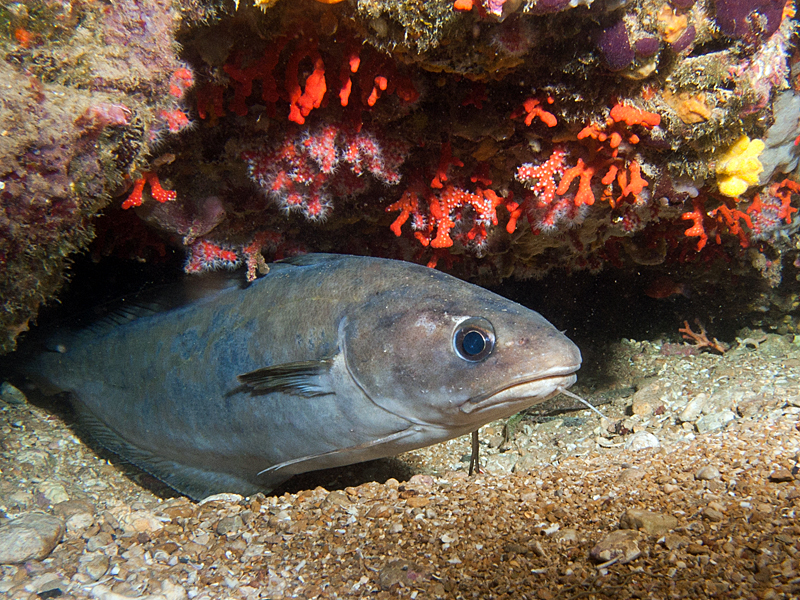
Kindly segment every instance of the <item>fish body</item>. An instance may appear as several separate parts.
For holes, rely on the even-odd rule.
[[[75,409],[98,442],[187,495],[196,499],[225,490],[245,494],[272,489],[295,474],[389,456],[469,433],[487,422],[508,416],[552,396],[575,381],[581,358],[578,348],[537,313],[486,290],[425,267],[393,260],[335,255],[308,255],[290,263],[275,263],[269,274],[248,285],[223,288],[171,309],[75,334],[55,335],[48,345],[60,351],[44,352],[26,366],[27,373],[48,388],[70,392]]]

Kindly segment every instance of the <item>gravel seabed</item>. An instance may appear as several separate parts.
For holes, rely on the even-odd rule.
[[[787,337],[759,335],[739,342],[723,356],[696,353],[685,347],[627,340],[611,349],[604,380],[574,387],[600,408],[603,419],[586,410],[544,413],[511,424],[493,422],[480,430],[485,474],[468,478],[468,436],[388,460],[302,477],[271,496],[220,495],[198,504],[175,494],[119,460],[85,444],[68,424],[69,417],[47,405],[0,403],[0,553],[7,562],[26,558],[16,543],[32,513],[56,527],[50,540],[32,537],[46,558],[0,566],[0,597],[125,599],[406,597],[411,598],[800,598],[800,523],[795,522],[800,489],[796,478],[800,449],[800,348]]]

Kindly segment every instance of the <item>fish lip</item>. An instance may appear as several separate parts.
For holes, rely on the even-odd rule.
[[[554,367],[536,376],[511,382],[507,385],[489,392],[468,399],[460,405],[459,409],[462,413],[469,414],[479,412],[483,409],[511,404],[509,401],[496,402],[494,400],[499,394],[530,383],[552,381],[553,393],[560,388],[568,388],[576,382],[577,378],[576,373],[582,364],[578,363],[574,365]],[[541,402],[550,397],[552,393],[541,398]],[[527,396],[522,396],[514,400],[519,401]]]

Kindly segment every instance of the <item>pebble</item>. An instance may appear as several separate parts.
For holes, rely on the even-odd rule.
[[[575,544],[578,540],[578,535],[577,530],[569,528],[565,529],[562,529],[555,534],[554,535],[554,539],[558,542],[562,544]]]
[[[629,509],[623,515],[620,521],[620,528],[644,531],[647,535],[661,536],[678,526],[678,521],[676,517],[641,509]]]
[[[736,419],[736,415],[730,410],[726,409],[721,411],[705,415],[695,422],[695,426],[699,433],[704,433],[725,427],[731,422]]]
[[[724,514],[718,510],[714,508],[710,507],[706,507],[703,511],[704,518],[712,522],[720,522],[724,519]]]
[[[186,591],[182,586],[175,584],[168,580],[164,580],[161,585],[161,593],[145,595],[136,597],[136,600],[184,600],[188,597]],[[131,600],[132,596],[115,592],[110,588],[104,585],[95,585],[90,592],[91,597],[97,600]]]
[[[92,580],[96,581],[105,575],[108,570],[110,565],[110,561],[109,557],[101,553],[97,553],[97,555],[92,557],[89,561],[83,564],[83,570]]]
[[[218,523],[216,529],[218,535],[230,535],[238,533],[244,525],[242,518],[238,515],[223,517]]]
[[[425,474],[415,474],[407,481],[406,487],[415,488],[421,487],[426,488],[434,485],[434,480],[432,476]]]
[[[323,508],[332,506],[345,507],[345,508],[349,507],[352,503],[347,496],[348,495],[344,492],[338,490],[329,493],[323,501],[322,506]]]
[[[94,552],[114,543],[114,541],[110,534],[106,532],[101,532],[96,535],[88,538],[86,548],[88,552]]]
[[[64,524],[62,520],[54,516],[42,513],[27,513],[0,527],[0,564],[12,564],[25,562],[31,560],[41,560],[49,555],[64,535]]]
[[[705,481],[715,480],[720,478],[721,474],[717,467],[712,465],[706,465],[698,470],[695,474],[695,478],[698,480]]]
[[[63,591],[67,584],[55,573],[44,573],[35,577],[26,584],[25,589],[36,593],[41,598],[47,598],[56,597],[62,595]]]
[[[630,530],[617,530],[608,534],[593,547],[590,552],[590,558],[595,562],[600,563],[604,563],[614,559],[619,558],[621,563],[625,564],[639,557],[642,552],[640,544],[643,540],[643,536],[638,531]]]
[[[85,512],[72,514],[65,522],[66,530],[69,535],[77,535],[86,530],[94,524],[94,517],[91,513]]]
[[[394,590],[401,587],[418,587],[428,581],[429,577],[421,566],[408,560],[401,559],[389,561],[379,572],[379,584],[382,590],[387,591]]]
[[[649,416],[655,413],[659,408],[663,409],[664,403],[663,399],[664,393],[663,382],[656,380],[656,381],[638,390],[633,396],[630,410],[632,415]]]
[[[75,514],[86,513],[93,515],[95,511],[95,507],[91,504],[83,500],[69,500],[64,502],[58,503],[53,506],[53,514],[64,519],[67,519]]]
[[[787,469],[778,469],[770,474],[769,478],[771,482],[779,483],[783,483],[793,481],[794,477],[791,472]]]
[[[631,483],[642,480],[645,475],[644,470],[633,467],[631,467],[623,470],[617,479],[618,483]]]
[[[23,392],[8,382],[3,382],[0,386],[0,401],[1,401],[9,405],[23,405],[27,403],[27,398]]]
[[[650,448],[655,448],[660,446],[660,440],[653,434],[646,431],[640,431],[630,436],[625,445],[626,448],[632,451],[638,451]]]
[[[34,503],[34,498],[32,494],[23,490],[18,490],[8,495],[5,500],[6,509],[14,509],[23,511],[31,507]]]
[[[215,502],[234,504],[237,504],[243,500],[243,497],[241,495],[232,493],[221,493],[217,494],[214,494],[207,497],[200,502],[199,505],[204,505],[208,503]]]
[[[69,501],[70,498],[65,488],[61,483],[46,481],[38,485],[37,492],[42,495],[51,505],[55,505],[61,503]]]
[[[670,550],[675,550],[687,546],[689,543],[689,539],[686,537],[678,534],[672,533],[668,533],[664,538],[663,543],[666,548]]]
[[[707,394],[703,393],[699,393],[688,403],[678,416],[678,420],[682,422],[694,422],[701,416],[706,405],[708,398]]]
[[[138,533],[153,533],[159,531],[163,528],[163,523],[151,510],[135,510],[119,516],[118,521],[120,526],[127,536]]]
[[[512,473],[519,457],[515,455],[507,453],[502,454],[497,454],[489,456],[482,460],[482,464],[490,474]]]
[[[697,555],[708,554],[709,551],[707,547],[706,547],[700,543],[689,543],[686,547],[686,552],[692,555]]]

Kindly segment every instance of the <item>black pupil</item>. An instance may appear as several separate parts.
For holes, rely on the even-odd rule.
[[[462,346],[464,353],[470,356],[474,356],[482,352],[485,347],[485,340],[483,335],[477,331],[473,330],[466,334],[463,338]]]

